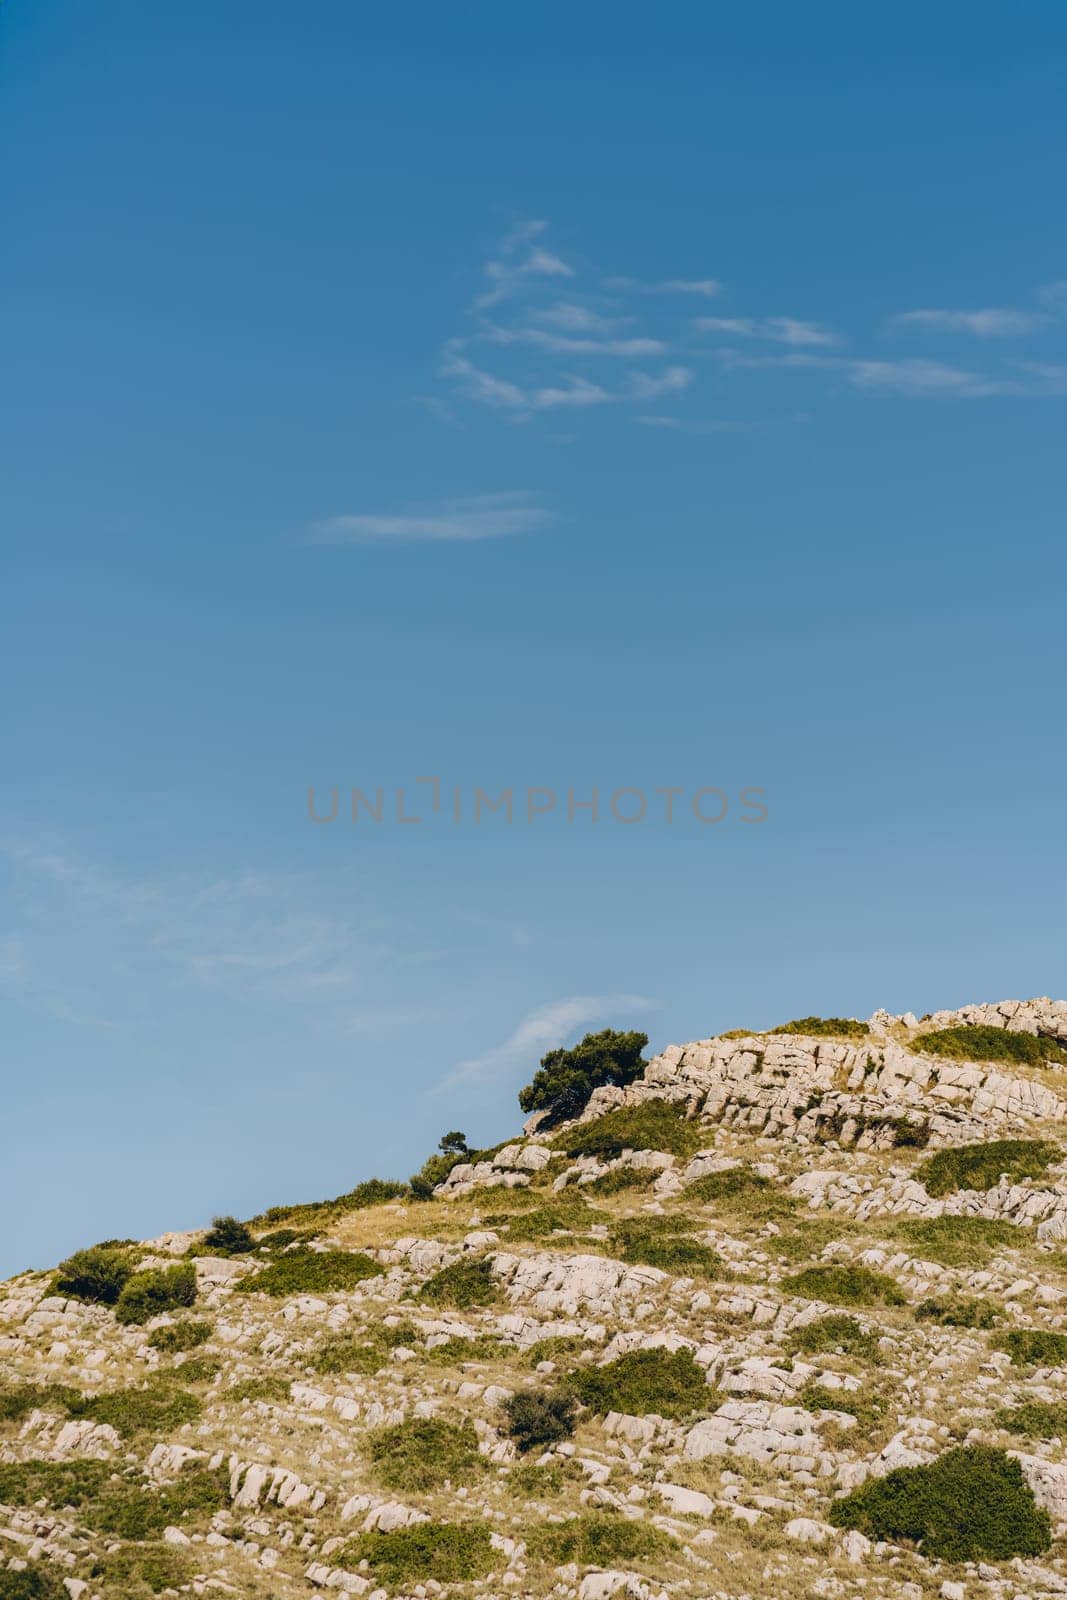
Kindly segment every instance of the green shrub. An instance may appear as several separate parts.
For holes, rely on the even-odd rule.
[[[641,1053],[648,1043],[647,1034],[607,1029],[588,1034],[572,1049],[552,1049],[541,1058],[540,1066],[531,1083],[519,1092],[519,1105],[524,1112],[547,1111],[553,1123],[579,1116],[596,1088],[607,1086],[626,1087],[639,1076],[645,1065]]]
[[[215,1472],[189,1466],[171,1484],[157,1488],[138,1475],[127,1474],[109,1481],[91,1506],[83,1511],[83,1519],[96,1530],[122,1540],[138,1541],[159,1537],[168,1526],[205,1526],[215,1514],[229,1506],[229,1478],[225,1467]]]
[[[0,1567],[0,1600],[69,1600],[69,1593],[63,1581],[61,1569],[45,1561],[34,1561],[21,1570],[10,1570]]]
[[[1013,1365],[1020,1366],[1059,1366],[1067,1363],[1067,1335],[1040,1329],[1014,1329],[998,1336],[993,1342],[993,1348],[1003,1351],[1010,1355]]]
[[[869,1035],[869,1025],[854,1018],[808,1016],[785,1023],[768,1031],[774,1035],[790,1034],[806,1036],[840,1036],[850,1038],[861,1038]]]
[[[706,1174],[685,1188],[685,1201],[710,1204],[729,1212],[752,1216],[758,1219],[769,1220],[796,1212],[796,1202],[778,1186],[746,1165]]]
[[[718,1253],[709,1246],[679,1234],[678,1229],[686,1225],[686,1219],[660,1218],[651,1217],[626,1220],[612,1230],[610,1237],[611,1252],[627,1263],[649,1265],[677,1275],[717,1278],[722,1274],[724,1264]]]
[[[524,1354],[528,1365],[535,1368],[540,1362],[547,1361],[558,1363],[583,1351],[589,1350],[591,1346],[580,1336],[549,1336],[538,1341],[529,1347]]]
[[[571,1156],[590,1156],[606,1161],[617,1157],[627,1150],[654,1150],[686,1157],[702,1147],[709,1137],[707,1128],[698,1122],[686,1120],[686,1106],[660,1100],[650,1100],[637,1105],[618,1108],[588,1122],[576,1125],[556,1136],[555,1146]]]
[[[557,1442],[573,1434],[575,1425],[576,1401],[573,1395],[563,1390],[551,1391],[520,1391],[505,1401],[502,1408],[505,1418],[502,1431],[512,1439],[521,1453]]]
[[[406,1323],[393,1327],[379,1325],[360,1335],[340,1335],[329,1338],[312,1355],[309,1364],[316,1373],[325,1374],[352,1373],[367,1376],[375,1374],[387,1363],[391,1351],[397,1347],[417,1343],[418,1333],[411,1324]]]
[[[124,1436],[153,1432],[160,1436],[198,1418],[202,1410],[202,1403],[197,1397],[165,1380],[158,1380],[141,1387],[129,1387],[104,1393],[82,1401],[72,1413],[111,1426]]]
[[[998,1027],[983,1025],[959,1025],[917,1036],[909,1043],[913,1052],[978,1062],[1005,1062],[1034,1066],[1067,1064],[1067,1050],[1055,1041],[1033,1034],[1012,1032]]]
[[[238,1293],[263,1293],[278,1299],[299,1294],[313,1295],[347,1290],[370,1278],[380,1275],[384,1269],[365,1253],[338,1250],[314,1251],[301,1249],[287,1253],[241,1283]]]
[[[977,1217],[943,1215],[935,1218],[907,1219],[898,1223],[895,1230],[904,1242],[922,1253],[923,1257],[949,1266],[976,1267],[983,1265],[995,1249],[1002,1246],[1016,1247],[1027,1242],[1026,1234],[1008,1222]]]
[[[626,1166],[621,1166],[608,1171],[589,1183],[581,1186],[581,1193],[605,1197],[628,1191],[651,1188],[660,1175],[659,1169],[637,1168]]]
[[[248,1226],[232,1216],[214,1217],[212,1227],[206,1234],[202,1242],[202,1251],[221,1256],[230,1256],[248,1253],[256,1248],[256,1241]]]
[[[424,1492],[438,1487],[447,1480],[457,1483],[468,1482],[483,1470],[485,1463],[479,1452],[477,1435],[471,1421],[454,1417],[412,1418],[396,1425],[377,1429],[368,1436],[369,1451],[375,1477],[387,1488],[410,1492]]]
[[[80,1460],[52,1462],[30,1460],[18,1463],[0,1463],[0,1503],[16,1506],[30,1506],[43,1499],[57,1510],[69,1507],[76,1509],[99,1496],[114,1470],[108,1463],[92,1460]]]
[[[638,1416],[652,1414],[678,1419],[705,1408],[709,1393],[704,1372],[687,1348],[672,1353],[659,1347],[631,1352],[605,1365],[583,1368],[568,1375],[563,1381],[564,1386],[595,1413],[602,1414],[612,1411]]]
[[[477,1152],[442,1151],[431,1154],[417,1173],[413,1174],[409,1181],[410,1190],[414,1199],[423,1201],[432,1199],[434,1189],[445,1181],[456,1166],[476,1160]]]
[[[92,1575],[112,1600],[141,1600],[142,1596],[153,1595],[188,1584],[194,1569],[189,1557],[169,1544],[132,1544],[109,1553],[93,1564]]]
[[[183,1263],[170,1267],[136,1272],[126,1282],[115,1305],[115,1316],[120,1323],[142,1325],[163,1312],[192,1305],[195,1301],[197,1292],[195,1267],[190,1263]]]
[[[136,1259],[135,1253],[125,1245],[100,1244],[77,1252],[59,1265],[52,1287],[55,1293],[88,1302],[114,1305],[134,1270]]]
[[[365,1560],[373,1576],[382,1585],[395,1589],[432,1580],[438,1584],[470,1582],[487,1576],[502,1563],[503,1557],[493,1547],[490,1540],[490,1525],[482,1523],[448,1523],[432,1521],[414,1524],[388,1533],[376,1531],[363,1533],[340,1549],[333,1558],[349,1569]]]
[[[917,1319],[932,1321],[938,1325],[983,1330],[992,1329],[997,1319],[998,1311],[994,1303],[984,1299],[959,1296],[925,1298],[915,1309]]]
[[[906,1304],[906,1298],[894,1280],[887,1275],[861,1266],[836,1264],[811,1266],[784,1280],[782,1284],[783,1291],[813,1300],[823,1300],[832,1304],[869,1306],[878,1304],[896,1306]]]
[[[45,1385],[28,1383],[0,1386],[0,1421],[19,1421],[36,1409],[65,1412],[82,1400],[80,1392],[66,1385],[51,1383]]]
[[[150,1334],[148,1342],[151,1347],[164,1353],[174,1354],[192,1350],[204,1344],[211,1338],[213,1330],[211,1324],[205,1321],[187,1320],[157,1328]]]
[[[799,1397],[800,1406],[811,1412],[832,1411],[854,1416],[867,1435],[881,1422],[887,1411],[888,1403],[885,1396],[871,1389],[853,1390],[833,1388],[813,1382],[805,1386]]]
[[[914,1543],[925,1557],[950,1561],[1007,1560],[1015,1556],[1034,1556],[1048,1548],[1051,1538],[1049,1514],[1038,1508],[1018,1462],[995,1448],[975,1445],[950,1450],[928,1465],[895,1469],[882,1478],[870,1480],[831,1507],[830,1520],[837,1527],[856,1528],[872,1539]]]
[[[464,1258],[442,1269],[423,1284],[418,1291],[417,1299],[430,1305],[465,1309],[496,1304],[500,1297],[500,1291],[493,1277],[489,1258],[482,1257],[473,1259]]]
[[[360,1183],[352,1190],[331,1199],[270,1208],[252,1222],[260,1224],[307,1222],[320,1223],[352,1211],[406,1197],[409,1192],[408,1185],[398,1181],[372,1178]],[[261,1247],[266,1241],[261,1238],[259,1242]]]
[[[996,1425],[1011,1433],[1029,1438],[1044,1440],[1067,1437],[1067,1402],[1047,1403],[1036,1401],[1027,1401],[1013,1407],[1003,1407],[996,1412],[995,1419]]]
[[[201,1356],[190,1358],[174,1365],[171,1374],[185,1384],[205,1384],[213,1382],[222,1370],[224,1364],[216,1357]]]
[[[1013,1184],[1029,1178],[1041,1178],[1050,1164],[1060,1158],[1062,1153],[1056,1144],[1041,1140],[997,1140],[940,1150],[917,1167],[914,1174],[932,1196],[939,1197],[961,1190],[987,1190],[996,1186],[1004,1174]]]
[[[559,1566],[575,1563],[579,1566],[615,1568],[623,1564],[665,1556],[678,1548],[676,1541],[647,1522],[629,1520],[613,1512],[603,1511],[574,1517],[557,1524],[542,1524],[531,1529],[526,1539],[531,1557]]]
[[[604,1213],[598,1213],[576,1193],[535,1209],[519,1213],[508,1218],[508,1239],[513,1242],[530,1241],[548,1236],[557,1231],[578,1231],[600,1219]],[[492,1219],[486,1217],[486,1225],[491,1227],[497,1225]]]
[[[453,1337],[440,1344],[436,1344],[425,1351],[425,1359],[436,1365],[454,1366],[469,1362],[489,1362],[504,1359],[515,1354],[515,1347],[507,1344],[495,1336],[484,1335],[475,1337]]]
[[[267,1403],[283,1402],[290,1398],[291,1390],[291,1380],[276,1376],[268,1375],[259,1377],[243,1379],[223,1391],[219,1397],[224,1403],[252,1402],[261,1401]]]
[[[877,1361],[882,1359],[878,1344],[878,1335],[867,1330],[855,1319],[843,1313],[831,1313],[793,1329],[788,1336],[787,1345],[791,1352],[805,1354],[830,1353],[840,1352],[867,1361]]]

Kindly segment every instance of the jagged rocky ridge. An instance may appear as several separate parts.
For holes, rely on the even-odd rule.
[[[0,1289],[0,1599],[39,1577],[87,1600],[171,1592],[260,1596],[465,1594],[738,1600],[769,1595],[961,1600],[1067,1594],[1067,1360],[1067,1066],[959,1059],[922,1048],[925,1035],[963,1025],[1067,1043],[1067,1003],[1036,999],[914,1018],[880,1013],[847,1034],[739,1034],[668,1048],[626,1089],[598,1089],[577,1123],[550,1129],[535,1115],[520,1137],[479,1161],[457,1163],[431,1202],[305,1209],[256,1225],[259,1253],[205,1254],[202,1232],[169,1235],[140,1247],[138,1271],[191,1258],[198,1282],[195,1305],[124,1325],[110,1307],[56,1294],[52,1273],[23,1274]],[[1037,1555],[953,1563],[834,1524],[835,1503],[859,1486],[973,1443],[1007,1450],[1051,1524],[1051,1544]],[[520,1455],[501,1409],[510,1396],[551,1390],[574,1377],[599,1380],[604,1398],[581,1406],[573,1435]],[[996,1140],[1047,1145],[1039,1170],[971,1187],[924,1182],[932,1156]],[[616,1360],[647,1350],[681,1357],[678,1373],[697,1371],[698,1394],[657,1409],[623,1381],[611,1404]],[[365,1263],[346,1287],[258,1293],[255,1278],[315,1256],[324,1270],[342,1254]],[[645,1142],[615,1150],[598,1132],[653,1108],[670,1149]],[[411,1437],[415,1464],[391,1465],[387,1447]],[[452,1459],[441,1440],[467,1441]]]

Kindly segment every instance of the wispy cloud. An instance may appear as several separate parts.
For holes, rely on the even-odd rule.
[[[1020,392],[1020,385],[1012,380],[991,378],[982,374],[929,360],[915,359],[895,361],[865,360],[852,361],[843,364],[848,381],[859,389],[914,396],[941,396],[959,398],[979,398]]]
[[[974,310],[933,309],[918,309],[899,314],[893,320],[896,326],[928,328],[937,331],[969,334],[983,338],[1001,338],[1025,334],[1043,326],[1047,319],[1040,314],[1007,308],[986,308]]]
[[[667,414],[646,414],[637,416],[633,419],[637,424],[648,427],[695,435],[729,434],[750,431],[758,425],[754,423],[712,419],[690,419]]]
[[[366,513],[337,515],[314,524],[308,535],[309,542],[321,544],[376,544],[421,541],[438,542],[468,542],[504,537],[533,531],[550,521],[548,513],[525,492],[481,495],[450,501],[436,510],[381,514]]]
[[[540,328],[522,327],[512,329],[494,326],[486,330],[486,337],[500,345],[520,344],[524,343],[557,353],[636,357],[660,355],[667,348],[661,340],[644,337],[584,337],[549,332]]]
[[[605,279],[605,287],[615,292],[625,292],[649,295],[694,295],[705,298],[712,298],[722,292],[723,286],[718,280],[711,278],[692,279],[672,278],[647,283],[623,275]]]
[[[699,333],[721,334],[732,337],[764,339],[791,346],[828,346],[837,343],[837,336],[830,330],[816,323],[788,317],[771,317],[762,319],[701,317],[694,320]]]
[[[576,1036],[579,1030],[599,1021],[620,1018],[654,1008],[657,1003],[641,995],[620,993],[573,996],[548,1003],[527,1014],[504,1041],[460,1063],[437,1084],[432,1092],[437,1093],[466,1084],[484,1083],[492,1079],[509,1079],[520,1072],[533,1071],[544,1052],[565,1044]]]
[[[560,257],[534,242],[546,228],[544,220],[530,220],[516,225],[504,238],[497,256],[485,261],[484,272],[491,286],[478,297],[477,304],[484,307],[495,305],[518,292],[532,280],[572,278],[575,271]]]

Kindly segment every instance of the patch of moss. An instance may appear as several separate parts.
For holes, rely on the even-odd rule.
[[[963,1190],[984,1191],[997,1186],[1003,1174],[1012,1183],[1043,1177],[1049,1165],[1060,1159],[1062,1152],[1056,1144],[1041,1140],[997,1140],[939,1150],[916,1168],[914,1175],[926,1188],[929,1194],[936,1197]]]
[[[950,1561],[1004,1560],[1041,1554],[1052,1540],[1048,1513],[1038,1508],[1018,1462],[999,1449],[975,1445],[950,1450],[928,1465],[895,1469],[880,1479],[872,1479],[831,1506],[830,1519],[834,1526],[856,1528],[872,1539],[914,1543],[926,1557]]]
[[[562,1380],[564,1387],[598,1415],[614,1411],[639,1416],[655,1414],[676,1420],[707,1408],[709,1391],[704,1370],[694,1360],[690,1350],[683,1349],[673,1352],[654,1347],[629,1353],[605,1365],[583,1368],[570,1374]]]
[[[906,1297],[891,1276],[861,1266],[834,1263],[809,1267],[782,1281],[783,1291],[813,1300],[823,1300],[832,1304],[869,1306],[874,1305],[899,1306],[906,1303]]]

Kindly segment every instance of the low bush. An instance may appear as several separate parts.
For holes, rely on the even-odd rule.
[[[253,1378],[246,1378],[223,1390],[218,1397],[225,1403],[259,1402],[272,1403],[284,1402],[291,1397],[291,1383],[289,1379],[269,1375]]]
[[[20,1570],[0,1569],[0,1600],[69,1600],[69,1592],[64,1583],[61,1568],[44,1561],[33,1561]]]
[[[609,1244],[611,1252],[627,1263],[650,1265],[676,1275],[716,1278],[722,1275],[725,1266],[720,1255],[711,1247],[685,1236],[679,1229],[686,1227],[687,1219],[657,1218],[651,1217],[626,1220],[611,1231]]]
[[[76,1252],[58,1267],[52,1287],[54,1293],[92,1303],[115,1305],[136,1266],[137,1253],[124,1244],[101,1244]]]
[[[177,1362],[172,1369],[172,1375],[183,1384],[207,1384],[213,1382],[222,1370],[223,1364],[219,1359],[207,1356],[193,1356],[181,1362]]]
[[[563,1390],[553,1391],[520,1391],[505,1401],[502,1408],[505,1419],[502,1431],[514,1441],[520,1453],[555,1443],[573,1434],[577,1405],[573,1395]]]
[[[1054,1143],[1041,1140],[997,1140],[940,1150],[919,1165],[913,1174],[933,1197],[939,1197],[962,1190],[984,1191],[997,1186],[1003,1174],[1014,1184],[1028,1178],[1041,1178],[1051,1163],[1061,1158],[1062,1152]]]
[[[145,1540],[161,1536],[168,1526],[206,1526],[212,1516],[229,1505],[229,1477],[225,1468],[215,1472],[187,1466],[169,1485],[161,1487],[151,1484],[139,1476],[129,1474],[110,1480],[91,1507],[82,1513],[84,1518],[95,1530],[125,1540]]]
[[[58,1461],[29,1460],[17,1463],[0,1463],[0,1503],[13,1506],[32,1506],[42,1499],[57,1510],[69,1507],[77,1509],[89,1501],[98,1498],[114,1470],[108,1463],[92,1460]]]
[[[898,1306],[906,1303],[906,1298],[894,1279],[887,1275],[861,1266],[835,1263],[809,1267],[785,1279],[782,1284],[783,1291],[813,1300],[823,1300],[833,1304],[866,1306],[875,1305]]]
[[[687,1119],[686,1106],[660,1100],[648,1100],[637,1105],[618,1108],[590,1121],[567,1129],[554,1139],[555,1146],[570,1155],[595,1157],[601,1160],[611,1160],[628,1150],[638,1151],[649,1150],[684,1156],[694,1154],[711,1137],[705,1125]]]
[[[500,1291],[492,1275],[490,1261],[484,1257],[470,1259],[464,1258],[442,1269],[423,1284],[418,1291],[417,1300],[430,1305],[463,1309],[493,1305],[499,1301]]]
[[[796,1203],[779,1186],[746,1165],[707,1174],[685,1188],[685,1199],[711,1205],[731,1213],[750,1216],[758,1220],[771,1220],[796,1213]]]
[[[127,1324],[144,1324],[157,1315],[170,1310],[191,1306],[195,1301],[197,1292],[195,1267],[190,1263],[182,1263],[171,1267],[135,1272],[125,1283],[115,1305],[115,1316],[118,1321]]]
[[[799,1397],[799,1403],[805,1409],[814,1413],[825,1411],[838,1412],[853,1416],[868,1436],[887,1414],[888,1402],[885,1396],[871,1389],[851,1390],[843,1388],[833,1388],[813,1382],[805,1386]]]
[[[312,1355],[309,1364],[315,1372],[323,1374],[353,1373],[370,1377],[386,1364],[393,1349],[417,1343],[418,1333],[410,1323],[394,1327],[376,1326],[361,1335],[340,1335],[327,1339]]]
[[[914,1052],[977,1062],[1005,1062],[1034,1066],[1067,1064],[1067,1050],[1055,1041],[1034,1034],[1014,1032],[988,1025],[959,1025],[919,1035],[910,1042],[910,1049]]]
[[[950,1561],[1008,1560],[1016,1556],[1035,1556],[1049,1547],[1051,1536],[1049,1515],[1038,1507],[1018,1462],[996,1448],[977,1445],[952,1449],[927,1465],[894,1469],[881,1479],[872,1479],[830,1507],[830,1520],[835,1526],[857,1529],[873,1540],[914,1543],[925,1557]]]
[[[489,1524],[475,1522],[451,1523],[427,1521],[386,1533],[376,1531],[364,1533],[342,1547],[334,1558],[349,1569],[365,1561],[378,1584],[391,1588],[404,1588],[412,1584],[432,1581],[437,1584],[471,1582],[485,1577],[502,1564],[503,1558],[491,1545]]]
[[[565,1336],[549,1336],[538,1341],[526,1349],[525,1356],[528,1365],[536,1368],[538,1364],[544,1361],[551,1361],[557,1364],[592,1348],[581,1335]]]
[[[659,1348],[630,1352],[605,1365],[583,1368],[568,1375],[563,1381],[564,1386],[595,1413],[619,1412],[637,1416],[655,1414],[674,1419],[685,1417],[706,1407],[709,1393],[704,1370],[694,1360],[688,1348],[672,1352]]]
[[[99,1587],[113,1600],[141,1600],[141,1596],[154,1595],[188,1585],[194,1569],[190,1558],[169,1543],[127,1545],[110,1552],[95,1562],[92,1569],[94,1588]]]
[[[869,1035],[869,1025],[854,1018],[808,1016],[785,1023],[768,1031],[774,1035],[790,1034],[815,1037],[832,1036],[858,1039]]]
[[[207,1321],[186,1320],[156,1328],[149,1336],[148,1342],[150,1347],[164,1353],[174,1354],[189,1351],[203,1345],[211,1338],[213,1330],[212,1325]]]
[[[594,1223],[602,1217],[577,1193],[566,1195],[559,1200],[538,1208],[516,1214],[507,1219],[509,1242],[529,1241],[546,1237],[557,1231],[578,1231]],[[500,1225],[498,1221],[486,1217],[486,1225],[491,1227]]]
[[[581,1567],[617,1568],[638,1561],[662,1557],[679,1548],[675,1540],[647,1522],[630,1520],[615,1513],[602,1511],[570,1518],[562,1523],[542,1524],[528,1531],[527,1540],[529,1554],[556,1567],[573,1563]]]
[[[215,1255],[230,1256],[248,1253],[256,1249],[257,1242],[248,1226],[232,1216],[214,1217],[212,1226],[203,1239],[199,1253],[209,1253]]]
[[[993,1347],[1007,1353],[1015,1366],[1042,1366],[1053,1367],[1067,1364],[1067,1335],[1042,1329],[1014,1329],[998,1336],[993,1342]]]
[[[582,1185],[581,1192],[601,1197],[611,1196],[624,1192],[651,1188],[660,1175],[659,1170],[626,1166],[619,1166],[603,1174],[588,1184]]]
[[[878,1335],[866,1329],[855,1319],[843,1313],[831,1313],[793,1329],[786,1340],[790,1352],[804,1354],[831,1353],[839,1352],[867,1361],[878,1361],[881,1355],[878,1344]]]
[[[1045,1440],[1057,1438],[1067,1438],[1067,1402],[1048,1403],[1037,1401],[1027,1401],[1013,1407],[1003,1407],[996,1412],[995,1419],[996,1425],[1011,1433],[1032,1439]]]
[[[19,1421],[36,1409],[64,1412],[83,1400],[80,1392],[68,1386],[56,1383],[42,1384],[27,1383],[0,1386],[0,1421]]]
[[[199,1417],[202,1410],[202,1403],[197,1397],[167,1381],[154,1381],[142,1387],[129,1387],[104,1393],[82,1401],[72,1410],[72,1414],[112,1426],[123,1436],[152,1432],[162,1436]]]
[[[960,1296],[945,1296],[925,1299],[914,1309],[917,1319],[930,1321],[942,1326],[987,1330],[995,1325],[998,1313],[996,1305],[989,1300]]]
[[[455,1484],[467,1483],[484,1469],[485,1463],[478,1449],[478,1438],[472,1423],[466,1419],[439,1416],[432,1418],[412,1418],[393,1426],[380,1428],[369,1435],[368,1444],[374,1475],[385,1488],[409,1492],[425,1492],[438,1487],[448,1480]]]
[[[902,1241],[928,1259],[948,1266],[981,1267],[998,1247],[1018,1247],[1028,1242],[1026,1232],[1004,1221],[977,1217],[943,1215],[935,1218],[910,1218],[898,1223],[895,1230]]]
[[[299,1249],[280,1256],[268,1266],[247,1278],[238,1287],[238,1293],[264,1293],[276,1299],[298,1294],[313,1295],[347,1290],[370,1278],[380,1275],[384,1269],[365,1253],[336,1250],[316,1251]]]
[[[266,1225],[307,1222],[321,1223],[333,1216],[407,1197],[410,1191],[408,1185],[400,1181],[371,1178],[360,1183],[352,1190],[328,1200],[273,1207],[254,1219],[254,1223]],[[258,1243],[262,1245],[266,1242],[262,1237]]]
[[[488,1362],[506,1359],[516,1353],[515,1347],[505,1343],[495,1336],[485,1335],[473,1337],[452,1337],[442,1343],[433,1345],[424,1352],[426,1360],[436,1365],[455,1366],[470,1362]]]

